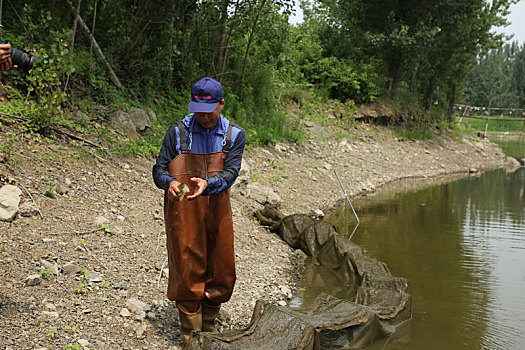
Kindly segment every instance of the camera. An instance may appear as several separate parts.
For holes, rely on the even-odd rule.
[[[29,71],[33,66],[34,62],[37,58],[37,57],[30,54],[25,53],[25,52],[12,47],[11,48],[10,50],[11,54],[11,60],[13,65],[17,65],[19,69],[25,72],[26,73],[30,72]],[[0,44],[7,44],[1,40],[0,39]]]

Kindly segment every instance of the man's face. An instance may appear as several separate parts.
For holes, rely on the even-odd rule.
[[[219,117],[224,106],[224,99],[218,103],[216,108],[213,112],[209,113],[195,112],[194,115],[200,125],[205,129],[209,130],[213,129],[216,125],[218,121]]]

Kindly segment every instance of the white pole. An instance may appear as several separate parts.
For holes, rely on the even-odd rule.
[[[360,223],[360,221],[356,213],[348,195],[340,179],[336,170],[334,170],[334,172],[344,193],[348,202],[349,203],[352,210],[356,218],[358,223]]]

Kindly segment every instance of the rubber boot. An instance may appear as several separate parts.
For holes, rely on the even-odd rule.
[[[190,334],[192,330],[198,331],[202,331],[202,313],[198,313],[189,317],[181,312],[179,312],[179,316],[181,325],[181,329],[183,337],[183,349],[185,348],[189,340]]]
[[[218,307],[214,307],[214,308],[203,305],[202,308],[202,331],[205,332],[216,332],[215,321],[218,315],[220,310],[220,306]]]

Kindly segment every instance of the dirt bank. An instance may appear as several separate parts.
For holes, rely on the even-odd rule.
[[[151,181],[152,159],[116,159],[96,157],[93,149],[61,141],[50,141],[21,133],[14,125],[4,125],[0,141],[7,144],[6,130],[20,136],[13,146],[8,165],[0,163],[1,184],[12,183],[22,189],[22,200],[29,206],[34,200],[42,215],[28,207],[11,222],[0,222],[0,330],[0,349],[61,349],[81,343],[92,349],[179,349],[181,341],[174,304],[165,301],[166,278],[160,274],[166,256],[162,214],[162,194]],[[232,191],[238,280],[232,300],[222,308],[229,316],[226,327],[240,327],[248,323],[255,301],[260,298],[283,304],[289,302],[301,276],[303,254],[291,249],[274,234],[258,225],[252,213],[266,201],[281,202],[284,213],[310,213],[330,210],[344,197],[333,171],[339,174],[348,192],[355,195],[373,191],[379,186],[402,178],[427,177],[495,168],[502,164],[504,156],[499,148],[487,140],[469,137],[459,141],[447,136],[428,141],[398,141],[388,129],[363,124],[348,132],[336,127],[308,124],[309,139],[300,145],[284,144],[247,150],[242,174]],[[42,277],[27,281],[26,277],[35,274]]]

